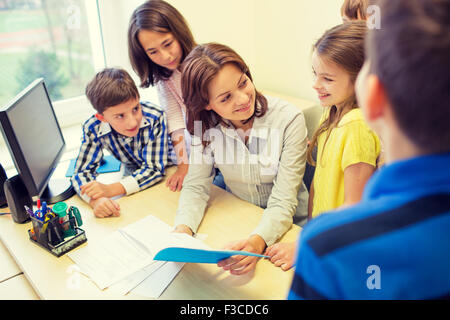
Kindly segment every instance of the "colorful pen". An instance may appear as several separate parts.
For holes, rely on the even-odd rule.
[[[42,211],[41,210],[41,202],[39,198],[37,201],[37,211],[36,209],[35,215],[38,219],[42,220],[44,219],[44,215]]]
[[[51,217],[46,217],[44,221],[44,223],[40,231],[41,234],[44,234],[46,232],[47,228],[50,218]]]
[[[26,211],[30,216],[30,217],[34,217],[34,213],[33,212],[29,207],[25,205],[24,207]]]

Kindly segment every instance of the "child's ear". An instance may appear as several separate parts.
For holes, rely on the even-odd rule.
[[[103,115],[99,113],[96,113],[95,116],[97,119],[103,122],[107,121],[105,120]]]
[[[211,111],[212,109],[210,105],[207,105],[205,108],[206,110]]]
[[[385,112],[385,109],[389,102],[387,98],[385,88],[376,75],[371,74],[367,76],[366,85],[366,95],[365,99],[366,113],[367,116],[370,121],[376,120],[383,116]]]

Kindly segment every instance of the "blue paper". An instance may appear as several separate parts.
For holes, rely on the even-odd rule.
[[[262,255],[244,251],[220,250],[208,250],[196,249],[173,247],[165,248],[158,252],[154,258],[154,260],[165,261],[181,262],[196,263],[217,263],[222,260],[230,257],[236,255],[255,256],[257,257],[268,258],[269,256]]]
[[[116,172],[120,170],[121,164],[122,163],[111,155],[108,155],[103,157],[104,163],[103,160],[96,172],[100,174],[103,173]],[[70,177],[74,174],[76,159],[72,159],[70,162],[69,166],[66,173],[66,177]]]

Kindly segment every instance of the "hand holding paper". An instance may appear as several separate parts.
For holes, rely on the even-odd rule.
[[[164,243],[160,243],[159,249],[153,260],[195,263],[217,263],[223,260],[237,255],[241,256],[262,257],[266,258],[267,256],[248,251],[256,251],[252,245],[239,245],[229,248],[235,250],[214,250],[199,240],[184,233],[172,233],[166,237]],[[247,239],[243,241],[246,243]]]
[[[241,252],[239,255],[232,257],[223,260],[218,263],[218,267],[222,267],[225,271],[229,270],[231,274],[238,275],[244,274],[254,269],[258,260],[257,257],[263,257],[267,258],[267,256],[262,255],[258,254],[248,255],[243,255],[242,252],[250,251],[251,252],[263,252],[266,246],[265,242],[260,236],[256,235],[252,235],[249,239],[242,240],[231,243],[228,247],[229,249],[240,250],[236,252]]]

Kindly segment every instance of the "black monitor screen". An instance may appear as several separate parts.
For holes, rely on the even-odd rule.
[[[9,147],[17,169],[23,180],[31,196],[40,196],[45,188],[65,146],[65,143],[44,83],[42,79],[38,79],[18,95],[19,96],[1,112],[2,126],[4,135]]]

